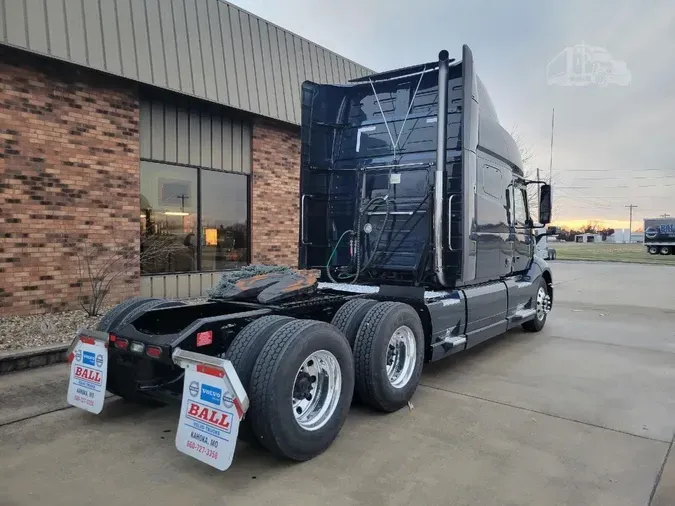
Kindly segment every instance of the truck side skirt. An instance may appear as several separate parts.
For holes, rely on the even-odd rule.
[[[536,315],[536,295],[541,279],[547,275],[551,280],[551,273],[544,261],[534,257],[527,272],[496,281],[455,290],[450,297],[427,304],[432,330],[429,341],[428,361],[433,362],[468,349],[533,319]]]

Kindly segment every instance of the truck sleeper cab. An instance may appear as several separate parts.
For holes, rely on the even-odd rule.
[[[363,403],[389,413],[407,405],[417,389],[422,365],[465,350],[520,325],[532,332],[542,330],[553,301],[552,273],[545,261],[534,255],[537,238],[527,204],[526,186],[541,183],[524,180],[521,160],[514,141],[501,126],[487,92],[475,73],[471,51],[464,45],[461,61],[455,62],[442,50],[437,61],[377,74],[339,86],[305,82],[302,87],[302,105],[299,252],[298,270],[259,266],[224,275],[222,287],[205,303],[190,305],[177,301],[142,298],[128,299],[109,312],[96,327],[108,350],[106,389],[115,394],[138,402],[177,400],[195,394],[183,380],[185,373],[174,357],[192,352],[230,362],[251,403],[239,427],[239,438],[258,443],[279,456],[302,462],[325,451],[340,431],[355,392]],[[551,188],[543,183],[540,189],[539,223],[550,223]]]

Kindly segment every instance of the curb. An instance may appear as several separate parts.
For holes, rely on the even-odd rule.
[[[66,362],[66,352],[69,346],[68,344],[59,344],[26,349],[16,351],[0,352],[0,374],[16,371],[41,367],[52,364]]]

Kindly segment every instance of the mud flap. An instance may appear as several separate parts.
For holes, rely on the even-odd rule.
[[[176,447],[179,451],[219,470],[223,471],[229,468],[234,456],[240,422],[243,418],[249,406],[248,396],[230,361],[223,359],[178,349],[172,355],[173,362],[185,370],[184,384],[180,417],[175,441]]]
[[[107,377],[108,353],[109,337],[108,333],[92,330],[80,329],[68,350],[67,356],[70,367],[70,377],[67,396],[67,402],[71,405],[98,415],[102,410],[105,398]]]

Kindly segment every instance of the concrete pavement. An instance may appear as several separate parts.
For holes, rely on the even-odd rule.
[[[467,353],[427,367],[411,409],[384,416],[355,405],[336,444],[317,459],[299,465],[282,462],[241,442],[233,466],[222,474],[179,453],[173,445],[177,420],[177,408],[142,409],[112,397],[99,417],[73,409],[64,409],[67,371],[65,364],[0,377],[0,506],[130,504],[196,505],[397,505],[402,504],[513,505],[645,505],[653,493],[653,506],[675,505],[675,456],[664,462],[675,430],[675,368],[674,291],[675,267],[564,263],[554,263],[557,303],[543,333],[512,332]]]

